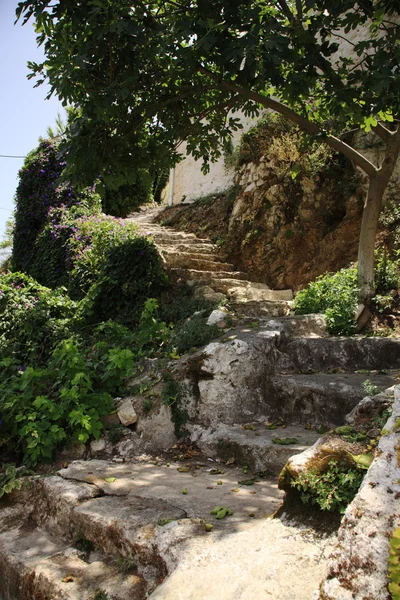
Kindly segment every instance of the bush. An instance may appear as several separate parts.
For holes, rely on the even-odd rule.
[[[71,335],[71,321],[76,309],[76,303],[69,299],[62,290],[53,291],[40,285],[30,277],[21,273],[11,273],[0,276],[0,358],[11,357],[22,365],[27,361],[33,364],[42,364],[47,358],[59,341]]]
[[[146,300],[151,297],[159,297],[167,283],[167,277],[163,268],[161,257],[150,239],[144,236],[138,236],[132,239],[115,239],[114,244],[106,251],[105,260],[100,269],[98,281],[92,285],[83,303],[84,313],[89,316],[91,322],[97,322],[111,319],[130,327],[137,325]]]
[[[295,299],[295,308],[296,314],[325,313],[328,331],[333,334],[350,335],[355,331],[355,314],[358,303],[357,267],[353,264],[351,267],[342,269],[335,273],[328,273],[319,277],[314,281],[308,284],[306,288],[298,292]],[[391,260],[382,249],[377,249],[375,253],[375,276],[377,291],[382,292],[397,288],[399,275],[398,268],[398,261]]]
[[[155,318],[158,306],[156,299],[150,299],[146,302],[137,330],[133,332],[124,327],[112,322],[103,323],[84,337],[76,332],[71,337],[72,325],[64,333],[69,336],[55,344],[55,337],[49,336],[49,347],[39,362],[35,353],[28,353],[21,365],[21,354],[0,354],[0,447],[20,459],[29,466],[41,461],[51,459],[56,448],[68,438],[84,443],[91,438],[98,438],[103,428],[101,417],[114,410],[113,397],[127,393],[125,381],[135,375],[137,362],[142,358],[162,353],[170,334],[169,328]],[[27,346],[37,348],[34,331],[29,329],[26,335]],[[55,302],[59,298],[59,292],[47,290],[48,295],[52,296]],[[18,288],[19,294],[26,296],[25,288]],[[8,345],[3,350],[12,350]]]
[[[198,311],[205,311],[209,313],[216,307],[216,303],[201,297],[195,297],[193,288],[184,283],[179,283],[169,290],[164,296],[161,305],[161,317],[164,321],[175,325],[182,322],[191,317]]]
[[[198,315],[194,315],[185,322],[180,324],[173,333],[170,342],[177,354],[182,354],[196,347],[200,347],[209,343],[221,334],[221,330],[214,326],[207,325],[204,316]]]
[[[358,302],[357,270],[355,266],[351,266],[350,268],[342,269],[336,273],[330,273],[320,276],[314,281],[308,284],[306,288],[298,293],[295,299],[295,314],[324,313],[326,317],[328,331],[333,334],[348,335],[353,333],[355,326],[354,317]]]
[[[60,178],[65,164],[58,156],[58,142],[54,140],[42,140],[36,149],[29,153],[22,168],[19,173],[19,183],[16,193],[15,225],[13,235],[13,249],[12,266],[14,270],[29,273],[35,257],[35,241],[47,222],[48,213],[51,208],[57,206],[70,206],[78,201],[74,192],[67,182],[61,183]]]
[[[68,437],[84,443],[91,437],[98,438],[103,427],[100,417],[109,413],[113,408],[112,397],[108,391],[107,380],[101,373],[95,372],[76,341],[70,338],[63,341],[55,348],[47,365],[40,369],[29,366],[22,370],[16,361],[2,360],[3,370],[7,368],[7,378],[2,374],[0,382],[0,406],[2,418],[0,433],[0,445],[6,445],[9,451],[17,454],[27,466],[35,465],[38,461],[51,459],[57,446]],[[110,352],[105,362],[105,373],[116,358]]]
[[[137,171],[137,179],[135,183],[121,185],[118,189],[105,188],[104,195],[102,199],[102,208],[105,213],[117,217],[125,217],[131,212],[142,205],[153,201],[153,179],[148,171],[142,169]]]

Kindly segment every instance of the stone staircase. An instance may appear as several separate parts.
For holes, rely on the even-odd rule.
[[[222,300],[226,298],[231,309],[240,314],[251,317],[272,316],[281,316],[289,314],[294,293],[290,290],[272,290],[265,284],[249,281],[247,273],[237,271],[231,263],[223,262],[219,256],[218,247],[206,239],[200,239],[193,234],[177,231],[169,227],[162,226],[154,222],[155,217],[159,214],[160,209],[155,209],[132,215],[127,219],[139,225],[142,231],[152,236],[162,256],[169,271],[192,285],[196,285],[199,292],[203,293],[206,298]]]

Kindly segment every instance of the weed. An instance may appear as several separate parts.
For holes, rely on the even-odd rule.
[[[206,345],[222,333],[216,325],[207,325],[204,317],[200,315],[194,315],[173,332],[171,340],[171,345],[178,354],[180,355],[194,348]]]
[[[174,424],[175,435],[179,438],[186,437],[188,433],[184,426],[189,421],[189,415],[184,404],[184,391],[182,385],[168,374],[165,377],[165,381],[162,392],[163,403],[170,407],[172,412],[172,421]]]
[[[127,573],[131,571],[136,567],[135,562],[133,557],[132,554],[128,554],[124,556],[121,555],[116,558],[116,563],[117,567],[121,572],[126,573]]]
[[[150,398],[144,398],[143,400],[143,404],[142,404],[144,412],[146,413],[150,413],[153,407],[153,400]]]
[[[4,494],[8,494],[15,490],[19,490],[22,486],[22,482],[21,477],[30,473],[25,470],[18,470],[14,464],[2,464],[0,470],[0,499]]]
[[[362,383],[362,385],[363,391],[369,396],[373,396],[377,394],[379,390],[379,388],[374,384],[373,384],[371,380],[367,379]]]
[[[111,428],[108,433],[108,439],[112,445],[116,444],[121,440],[123,436],[124,428],[118,425]]]
[[[93,597],[93,600],[110,600],[110,597],[106,591],[99,589],[97,589]]]
[[[317,504],[321,510],[344,512],[347,506],[353,499],[356,494],[365,474],[362,469],[345,466],[340,465],[338,462],[331,460],[327,470],[321,474],[317,474],[315,470],[299,474],[296,478],[291,481],[291,485],[300,492],[300,497],[303,503]]]

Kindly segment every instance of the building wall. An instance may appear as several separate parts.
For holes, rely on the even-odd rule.
[[[191,202],[197,198],[222,191],[230,187],[233,183],[235,172],[233,168],[226,165],[223,156],[215,163],[211,163],[209,172],[206,176],[201,172],[202,160],[196,160],[190,155],[186,155],[186,143],[182,143],[179,150],[186,157],[178,164],[170,175],[169,188],[169,204],[178,204],[182,202]],[[242,113],[234,113],[235,117],[240,117],[244,129],[236,131],[232,137],[233,147],[237,146],[243,133],[244,133],[257,123],[258,118],[245,117]]]

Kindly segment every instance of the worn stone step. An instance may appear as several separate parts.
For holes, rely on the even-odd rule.
[[[214,281],[218,281],[218,278],[226,278],[230,276],[234,276],[236,281],[243,277],[243,279],[247,278],[247,274],[242,272],[232,271],[234,272],[224,271],[209,271],[193,269],[177,268],[172,268],[171,272],[175,273],[177,276],[182,278],[188,281],[193,281],[195,282],[209,284],[215,291],[219,292],[214,285]]]
[[[377,337],[370,337],[364,338],[360,336],[341,338],[330,337],[309,339],[299,337],[283,340],[280,344],[280,353],[276,356],[276,360],[271,367],[278,373],[300,373],[307,369],[316,372],[325,372],[334,370],[353,371],[361,370],[368,376],[369,371],[393,369],[400,368],[400,340],[391,338]]]
[[[313,424],[342,425],[344,416],[352,410],[366,395],[363,385],[367,379],[380,390],[390,387],[395,383],[395,373],[380,374],[376,373],[367,374],[353,373],[316,373],[312,374],[277,375],[271,378],[269,385],[269,392],[267,396],[272,399],[272,408],[270,412],[271,418],[281,418],[305,424]]]
[[[212,282],[216,290],[227,294],[230,299],[234,302],[245,302],[269,300],[291,301],[293,297],[293,294],[291,290],[271,290],[267,285],[259,283],[242,280],[241,281],[234,278],[222,278]]]
[[[238,484],[244,477],[243,471],[235,465],[228,466],[202,460],[197,463],[184,461],[184,472],[177,471],[183,463],[174,461],[154,464],[154,460],[126,463],[99,460],[75,461],[56,476],[31,478],[30,485],[13,494],[14,502],[24,502],[24,511],[32,515],[35,530],[39,527],[44,536],[53,536],[58,542],[56,549],[51,546],[48,561],[56,553],[64,552],[79,537],[93,543],[111,564],[129,560],[135,565],[135,584],[148,595],[162,580],[178,566],[188,540],[199,544],[205,535],[204,521],[213,521],[216,537],[253,527],[276,511],[281,502],[282,494],[274,481],[264,479],[257,483],[255,497],[249,487]],[[229,506],[235,512],[229,520],[217,521],[209,513],[216,505]],[[15,526],[0,506],[0,523],[4,524],[4,530],[0,537],[6,539]],[[64,598],[54,583],[54,595],[48,599]],[[0,562],[0,582],[4,577],[4,561]],[[7,597],[2,600],[25,600],[25,596]],[[35,540],[28,539],[26,547],[35,547]],[[216,467],[222,467],[214,476],[210,470]],[[138,592],[134,598],[141,600],[144,596]],[[45,569],[53,569],[47,561]],[[50,577],[49,590],[53,585]],[[82,593],[81,600],[88,597]],[[127,592],[124,598],[132,597]],[[80,596],[70,596],[75,600]]]
[[[277,316],[275,317],[283,317],[291,313],[291,303],[289,302],[277,300],[278,301],[268,300],[251,301],[245,302],[238,302],[230,300],[229,305],[237,314],[253,318]]]
[[[37,527],[34,521],[28,519],[21,525],[13,528],[0,535],[0,597],[4,600],[36,600],[40,599],[53,600],[92,600],[99,589],[116,600],[143,600],[146,596],[146,585],[143,579],[137,575],[121,573],[113,559],[98,552],[84,552],[77,549]]]
[[[158,230],[142,229],[142,232],[146,233],[154,237],[157,242],[159,240],[164,242],[166,241],[186,243],[193,244],[210,244],[210,239],[197,238],[194,234],[170,230]]]
[[[302,426],[290,425],[269,430],[261,423],[245,424],[255,429],[245,429],[240,425],[228,425],[220,424],[215,427],[208,429],[198,425],[191,425],[191,438],[200,448],[203,452],[211,456],[216,456],[226,461],[233,457],[238,464],[247,465],[249,469],[267,473],[272,476],[278,475],[290,456],[300,453],[316,442],[320,435],[314,430],[306,429]],[[297,442],[290,445],[280,445],[272,442],[277,438],[295,438]]]
[[[203,258],[196,258],[194,255],[186,253],[166,253],[162,251],[164,257],[169,268],[182,268],[200,271],[227,272],[234,272],[234,266],[230,263],[226,263],[213,260],[207,260]]]
[[[193,253],[199,256],[205,256],[213,255],[218,256],[218,248],[212,244],[206,244],[206,243],[197,245],[193,244],[179,243],[174,244],[157,241],[156,245],[160,250],[168,252],[182,252]]]

